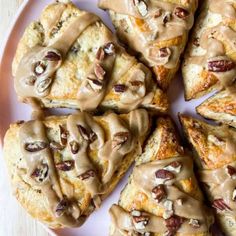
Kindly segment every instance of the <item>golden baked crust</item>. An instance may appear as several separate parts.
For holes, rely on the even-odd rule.
[[[236,100],[235,95],[232,95],[229,91],[228,93],[227,89],[216,94],[205,101],[195,109],[201,115],[205,117],[222,123],[227,124],[236,128]]]
[[[199,2],[195,0],[184,1],[180,0],[148,1],[143,0],[139,1],[120,1],[114,4],[112,0],[99,0],[99,7],[109,10],[110,16],[115,27],[119,38],[138,54],[139,58],[148,66],[151,68],[156,76],[157,83],[162,89],[167,90],[179,67],[180,61],[180,57],[184,50],[188,37],[188,32],[192,26],[194,18],[193,16]],[[162,56],[157,56],[161,51],[163,52]],[[169,57],[166,61],[163,57]],[[178,28],[182,24],[183,28]],[[165,53],[168,54],[169,51],[170,55],[164,55]],[[146,13],[145,10],[145,4],[146,6]],[[149,52],[146,51],[150,48]]]
[[[50,227],[54,228],[69,227],[65,224],[61,223],[55,215],[54,210],[50,209],[50,204],[53,199],[48,200],[48,196],[37,182],[31,182],[36,172],[30,173],[26,155],[33,154],[33,150],[28,150],[32,152],[22,152],[22,132],[25,132],[28,141],[33,138],[25,130],[27,126],[35,127],[37,121],[25,122],[12,124],[6,134],[4,141],[4,155],[8,169],[14,194],[20,203],[27,211],[30,215],[46,224]],[[82,219],[74,225],[69,225],[71,227],[80,226],[93,211],[96,204],[95,199],[87,188],[85,182],[78,176],[76,160],[73,156],[72,148],[70,140],[73,138],[73,134],[68,131],[69,127],[69,121],[68,117],[61,117],[51,116],[42,121],[45,128],[46,136],[50,145],[50,152],[52,155],[52,161],[57,175],[62,196],[70,202],[75,204],[80,211],[79,219]],[[103,186],[101,191],[97,196],[103,200],[114,188],[125,173],[140,151],[141,146],[146,138],[150,123],[147,112],[143,110],[137,110],[127,114],[117,116],[112,113],[98,117],[92,117],[93,121],[101,127],[105,135],[105,144],[113,137],[114,127],[114,115],[129,131],[129,136],[133,140],[137,140],[132,144],[132,148],[118,160],[110,177],[105,182],[105,177],[109,169],[110,162],[109,157],[99,157],[99,151],[104,147],[92,149],[89,147],[88,153],[91,164],[95,167],[96,173]],[[71,168],[67,169],[68,166],[65,166],[66,161],[74,163]],[[82,163],[82,153],[80,153],[79,164]],[[34,157],[33,165],[38,162]],[[66,134],[66,143],[68,144],[63,143],[65,140],[64,134]],[[79,143],[79,147],[82,148],[83,143]],[[43,130],[38,130],[36,135]],[[26,148],[26,142],[23,147]],[[52,182],[50,176],[50,183]]]
[[[184,115],[180,115],[180,119],[185,133],[188,140],[193,147],[197,155],[196,160],[200,170],[198,175],[200,181],[206,184],[206,188],[205,189],[211,202],[213,207],[216,208],[216,214],[223,231],[227,235],[235,235],[236,231],[236,215],[234,206],[235,202],[231,199],[234,199],[233,194],[235,183],[234,173],[236,157],[236,134],[234,129],[223,126],[216,126],[210,125],[204,122]]]
[[[179,138],[173,123],[170,118],[167,117],[163,118],[159,118],[156,123],[156,128],[148,140],[143,153],[136,161],[136,165],[133,172],[130,177],[128,183],[122,192],[120,198],[118,205],[113,205],[110,211],[112,218],[112,223],[110,233],[112,235],[128,235],[128,231],[123,230],[123,234],[119,233],[122,228],[125,224],[121,216],[118,215],[118,209],[124,209],[120,212],[127,212],[123,214],[130,214],[134,216],[139,212],[146,214],[151,214],[149,223],[147,223],[146,227],[154,227],[156,224],[156,231],[145,232],[145,227],[139,229],[141,233],[150,233],[154,236],[164,235],[163,226],[166,229],[163,222],[155,223],[151,223],[151,217],[158,217],[160,220],[166,213],[165,208],[162,204],[165,199],[160,199],[160,202],[154,200],[153,194],[149,194],[145,188],[153,181],[150,174],[146,173],[145,170],[144,165],[150,165],[148,171],[152,172],[151,165],[156,165],[155,170],[158,170],[158,165],[171,164],[174,162],[179,163],[191,162],[190,157],[185,154],[182,146],[180,145]],[[180,179],[174,182],[173,186],[185,194],[185,199],[191,196],[194,200],[195,198],[199,204],[197,208],[201,208],[203,197],[199,188],[193,172],[191,164],[188,167],[189,175],[184,179]],[[202,219],[200,225],[202,222],[205,226],[205,230],[196,231],[190,227],[187,231],[182,231],[180,225],[173,225],[173,231],[169,228],[169,233],[177,233],[177,235],[210,235],[209,230],[210,225],[213,223],[211,213],[207,213],[202,209],[201,215]],[[180,174],[184,170],[184,166],[182,166]],[[144,168],[139,171],[137,173],[138,168]],[[172,171],[177,177],[177,172]],[[167,195],[168,198],[174,201],[171,197]],[[134,231],[132,231],[132,235],[136,235]],[[167,190],[169,188],[165,185],[164,185]],[[139,184],[143,182],[143,186]],[[148,226],[150,222],[152,226]],[[184,204],[183,206],[183,212],[184,210]]]
[[[137,107],[144,107],[157,112],[166,112],[168,108],[168,103],[166,95],[157,87],[152,79],[151,72],[142,64],[137,61],[134,57],[129,55],[119,44],[111,32],[102,22],[97,16],[80,10],[74,5],[70,3],[65,4],[58,2],[47,6],[42,13],[39,20],[31,23],[27,28],[19,43],[12,66],[13,74],[16,78],[19,77],[21,67],[28,63],[24,63],[23,58],[27,56],[32,50],[37,50],[37,48],[46,46],[50,49],[56,45],[58,40],[63,40],[68,29],[71,31],[77,27],[83,28],[81,33],[71,45],[69,45],[68,52],[59,56],[62,60],[62,64],[55,71],[54,78],[45,94],[35,97],[40,101],[41,106],[50,108],[57,107],[79,108],[83,110],[95,110],[98,105],[89,105],[93,107],[82,107],[78,100],[78,93],[87,77],[96,60],[100,63],[96,58],[100,47],[104,48],[111,41],[115,47],[115,55],[107,55],[110,59],[108,61],[114,60],[113,64],[110,62],[106,77],[110,77],[102,98],[99,104],[99,109],[114,109],[120,111],[127,111],[132,110]],[[122,92],[116,92],[114,88],[115,84],[122,84],[128,87],[138,71],[145,76],[143,84],[138,86],[143,86],[144,94],[137,96],[149,96],[148,101],[138,103],[125,106],[122,106]],[[15,79],[15,85],[19,98],[25,102],[28,102],[26,98],[20,89],[17,83],[18,79]],[[99,82],[95,81],[93,85],[101,85]],[[67,42],[63,42],[60,46],[64,47]],[[136,93],[132,98],[137,97]],[[75,24],[77,20],[79,24]],[[38,70],[42,70],[41,66]],[[94,95],[88,97],[95,97]]]
[[[235,55],[236,49],[233,43],[236,23],[236,16],[235,11],[236,1],[231,1],[229,2],[221,0],[214,1],[210,0],[205,1],[202,1],[202,5],[200,9],[200,15],[198,16],[194,27],[184,56],[184,60],[182,66],[182,71],[184,82],[186,100],[189,100],[200,97],[214,90],[219,90],[223,87],[231,86],[235,78],[235,62],[236,58]],[[216,62],[222,61],[221,65],[217,64],[215,68],[209,65],[209,62]],[[227,63],[232,64],[226,70],[226,66]],[[231,36],[227,33],[231,32]]]

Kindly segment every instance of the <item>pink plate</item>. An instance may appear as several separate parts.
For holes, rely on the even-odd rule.
[[[10,123],[19,120],[26,120],[30,119],[30,108],[26,105],[18,102],[14,91],[13,80],[11,73],[11,68],[12,60],[16,50],[17,44],[23,33],[27,25],[33,20],[37,20],[42,10],[45,6],[54,1],[46,0],[37,1],[35,0],[28,0],[23,3],[16,16],[11,28],[9,30],[8,36],[1,50],[1,60],[0,83],[1,83],[0,90],[0,144],[7,129]],[[108,235],[109,225],[110,220],[108,210],[113,203],[117,203],[120,193],[127,181],[128,173],[126,175],[113,192],[103,203],[101,208],[97,212],[93,213],[82,227],[74,229],[70,229],[53,231],[49,230],[52,235],[71,236],[77,235],[78,236],[101,236]],[[193,116],[197,116],[194,108],[207,98],[206,97],[190,102],[184,102],[184,96],[181,76],[177,76],[169,91],[169,95],[172,105],[171,114],[178,124],[177,117],[177,112],[192,114]],[[108,26],[112,28],[112,25],[107,13],[97,8],[97,0],[76,0],[75,3],[79,8],[93,12],[100,16]],[[10,192],[3,191],[6,187],[1,179],[6,179],[6,170],[4,170],[4,174],[2,178],[0,178],[0,192],[5,194],[0,199],[0,205],[5,206],[10,203],[8,202]],[[53,114],[62,114],[69,111],[56,109]],[[0,156],[2,151],[0,146]]]

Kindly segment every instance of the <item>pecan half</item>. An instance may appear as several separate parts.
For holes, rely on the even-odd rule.
[[[58,204],[55,211],[57,216],[58,217],[62,216],[66,211],[69,205],[67,200],[66,199],[62,199]]]
[[[160,202],[165,198],[166,198],[167,195],[165,190],[164,185],[161,184],[157,186],[152,189],[152,196],[158,203]]]
[[[126,85],[122,84],[116,84],[115,86],[114,84],[114,88],[115,92],[120,93],[126,92],[124,91],[127,89]]]
[[[34,72],[36,76],[40,76],[41,75],[45,72],[46,68],[46,66],[44,62],[40,61],[39,61],[35,63],[34,66]]]
[[[172,172],[171,172],[167,170],[161,169],[155,172],[155,174],[156,178],[168,180],[170,180],[176,177],[175,176]]]
[[[31,177],[37,181],[37,182],[41,182],[41,183],[47,179],[49,171],[49,168],[47,164],[43,163],[44,164],[39,165],[33,172],[31,175]]]
[[[59,170],[64,171],[69,171],[73,169],[74,169],[74,161],[72,160],[66,160],[68,161],[64,161],[56,164],[56,168]]]
[[[174,14],[178,17],[182,19],[184,19],[190,15],[190,13],[185,9],[180,7],[176,7],[174,11]]]
[[[62,150],[66,147],[61,145],[61,144],[54,141],[53,140],[50,144],[50,148],[57,151],[58,150]]]
[[[30,76],[26,78],[25,77],[24,81],[26,85],[30,86],[34,86],[34,85],[36,81],[36,77],[32,76]]]
[[[129,137],[129,132],[119,132],[115,134],[112,141],[112,148],[114,148],[119,147],[127,141]]]
[[[45,60],[52,61],[60,61],[61,59],[61,55],[57,54],[57,53],[52,51],[48,51],[44,58]]]
[[[42,141],[34,141],[36,142],[26,143],[24,147],[26,151],[31,152],[37,152],[42,150],[48,147],[48,144]]]
[[[104,50],[106,54],[110,56],[115,54],[115,47],[113,43],[111,42],[110,42],[105,45],[104,46]]]
[[[171,50],[167,47],[162,47],[164,48],[160,48],[159,51],[159,57],[163,58],[164,57],[169,57],[171,54]]]
[[[212,204],[212,207],[217,209],[221,211],[227,210],[231,210],[231,208],[225,203],[223,199],[215,199]]]
[[[227,172],[230,177],[234,179],[236,176],[236,170],[233,166],[229,165],[227,165],[226,169],[227,167]]]
[[[41,94],[42,93],[43,93],[47,90],[48,90],[52,82],[52,78],[48,77],[50,78],[47,78],[43,80],[38,83],[37,82],[36,88],[37,92]]]
[[[208,71],[213,72],[225,72],[230,70],[234,68],[235,66],[234,62],[229,60],[216,60],[214,61],[209,61],[208,64]]]
[[[82,180],[86,180],[92,177],[95,177],[95,171],[93,170],[89,170],[84,173],[78,176],[78,178]]]
[[[176,215],[173,216],[165,220],[165,223],[169,233],[168,236],[171,235],[169,236],[175,235],[178,230],[181,226],[184,220],[183,219],[183,218]]]
[[[79,150],[79,143],[78,143],[75,141],[71,141],[70,143],[70,147],[72,154],[77,154]]]
[[[68,137],[69,135],[69,133],[63,126],[59,125],[60,133],[60,140],[62,145],[65,146],[66,146]]]
[[[96,65],[95,63],[94,72],[95,74],[98,79],[103,80],[106,73],[106,72],[101,65],[97,63]]]
[[[102,61],[105,57],[105,53],[103,48],[101,47],[100,47],[97,52],[96,55],[96,59],[100,61]]]

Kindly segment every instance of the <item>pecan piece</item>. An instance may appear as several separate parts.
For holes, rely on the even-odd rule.
[[[123,144],[128,140],[129,136],[129,132],[119,132],[115,134],[112,141],[112,148],[116,148],[116,147],[120,148],[122,144]]]
[[[87,129],[80,125],[77,126],[82,137],[84,139],[88,141],[89,141],[89,134],[87,130]]]
[[[39,165],[33,172],[31,175],[31,177],[37,181],[37,182],[41,182],[41,183],[47,179],[49,172],[49,168],[47,164],[43,163],[44,164]]]
[[[61,55],[57,54],[57,53],[52,51],[48,51],[44,58],[45,60],[52,61],[60,61],[61,59]]]
[[[69,135],[69,133],[63,126],[59,125],[60,133],[60,140],[62,145],[65,146],[66,146],[68,137]]]
[[[70,146],[72,154],[77,154],[79,150],[79,144],[75,141],[71,141],[70,144]]]
[[[89,170],[87,171],[77,177],[82,180],[86,180],[92,177],[95,177],[95,171],[93,170]]]
[[[235,179],[236,177],[236,170],[233,166],[229,165],[227,165],[226,169],[227,167],[227,172],[229,176],[233,179]]]
[[[30,86],[34,86],[34,85],[36,81],[36,77],[32,76],[25,78],[24,81],[26,85]]]
[[[96,65],[95,63],[94,72],[95,74],[98,79],[103,80],[104,77],[106,73],[102,66],[101,65],[97,63]]]
[[[39,61],[35,63],[34,68],[34,72],[36,76],[40,76],[41,75],[45,72],[46,68],[45,62],[44,64],[42,61]]]
[[[165,198],[166,198],[167,195],[165,190],[164,185],[161,184],[157,186],[152,189],[152,196],[158,203],[160,202]]]
[[[182,220],[184,219],[176,215],[173,216],[165,220],[166,228],[167,226],[168,232],[169,234],[166,235],[170,236],[174,236],[178,230],[181,226],[184,220]]]
[[[66,160],[68,161],[64,161],[56,164],[56,168],[59,170],[64,171],[69,171],[73,169],[74,169],[74,161],[72,160]]]
[[[171,50],[167,47],[162,47],[164,48],[160,48],[159,51],[159,57],[163,58],[164,57],[169,57],[171,54]]]
[[[149,218],[146,214],[145,216],[142,212],[136,211],[140,213],[140,214],[141,215],[137,216],[132,215],[133,220],[135,228],[138,230],[142,230],[145,229],[145,228],[149,221]]]
[[[56,216],[59,217],[63,215],[66,211],[69,205],[67,200],[66,199],[62,199],[58,204],[55,211],[56,212]]]
[[[38,82],[36,86],[36,89],[39,94],[43,93],[47,90],[48,90],[52,82],[52,78],[48,77],[50,78],[47,78],[43,80]]]
[[[91,75],[86,78],[89,80],[89,83],[91,87],[94,91],[98,91],[102,89],[103,85],[103,82],[95,78],[93,78],[95,77]]]
[[[113,43],[111,42],[110,42],[105,45],[104,46],[104,50],[106,54],[110,56],[115,54],[115,47]]]
[[[101,47],[100,47],[97,52],[96,55],[96,59],[100,61],[102,61],[105,57],[105,53],[103,48]]]
[[[170,180],[176,177],[175,176],[172,172],[171,172],[167,170],[163,169],[161,169],[155,172],[155,174],[156,178],[161,179]]]
[[[31,152],[37,152],[42,150],[48,147],[48,144],[44,142],[40,141],[36,141],[31,143],[26,143],[24,148],[25,148],[26,151]]]
[[[50,144],[50,148],[57,151],[58,150],[63,150],[65,147],[61,145],[61,144],[54,141],[53,140]]]
[[[115,86],[114,84],[114,88],[115,92],[120,93],[126,92],[124,91],[127,89],[126,85],[122,84],[116,84]]]
[[[181,162],[177,161],[175,161],[165,167],[163,168],[166,170],[177,173],[180,173],[182,166]]]
[[[221,211],[227,210],[231,210],[231,208],[225,203],[223,199],[215,199],[212,204],[212,207]]]
[[[180,7],[176,7],[174,11],[174,14],[178,17],[182,19],[184,19],[190,15],[190,13],[185,9]]]
[[[145,85],[144,84],[144,82],[139,80],[132,80],[134,81],[130,81],[131,86],[138,87]]]
[[[229,71],[235,67],[235,65],[233,61],[227,60],[217,60],[213,61],[208,61],[208,71],[213,72],[224,72]]]

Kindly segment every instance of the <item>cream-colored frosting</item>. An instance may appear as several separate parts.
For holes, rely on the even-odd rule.
[[[186,156],[182,157],[178,157],[162,160],[158,160],[148,163],[144,163],[135,167],[131,179],[132,183],[136,186],[148,196],[150,201],[152,201],[155,205],[155,200],[152,196],[152,190],[157,186],[161,184],[165,185],[166,199],[161,200],[157,205],[165,210],[165,204],[167,200],[171,201],[173,204],[173,214],[182,217],[184,220],[177,232],[178,233],[184,233],[188,234],[208,232],[208,225],[206,219],[206,213],[202,202],[190,196],[175,186],[175,183],[184,180],[191,178],[193,175],[193,168],[191,159]],[[151,233],[167,233],[168,229],[165,223],[165,219],[161,216],[157,216],[144,212],[148,215],[149,220],[145,228],[141,230],[136,228],[132,216],[132,212],[128,212],[118,205],[113,205],[110,211],[111,216],[114,227],[114,232],[111,233],[112,236],[130,235],[130,233],[142,233],[146,232]],[[155,173],[161,170],[169,170],[174,176],[174,178],[167,180],[157,178]],[[199,225],[198,227],[193,227],[189,222],[196,219]],[[180,165],[176,168],[171,167],[171,165],[176,162]],[[180,200],[182,204],[178,204]]]
[[[100,0],[99,7],[111,10],[118,13],[130,16],[130,23],[136,32],[135,34],[128,34],[127,37],[128,42],[131,47],[142,54],[147,62],[150,66],[163,65],[167,68],[174,68],[178,65],[179,57],[183,49],[175,46],[168,47],[169,55],[164,57],[160,55],[159,48],[155,45],[160,42],[184,36],[191,27],[192,27],[194,19],[192,9],[185,9],[181,6],[176,4],[158,1],[128,1],[119,1],[115,2],[110,0]],[[140,32],[133,26],[133,21],[139,21],[149,30]],[[177,16],[176,12],[179,8],[184,9],[186,16],[180,17]],[[143,9],[140,10],[140,2],[141,2]],[[125,30],[121,32],[125,35]]]

